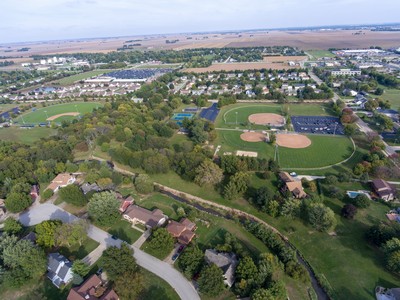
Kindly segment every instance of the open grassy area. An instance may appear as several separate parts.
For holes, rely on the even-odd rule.
[[[13,108],[18,106],[18,104],[14,103],[8,103],[6,104],[0,104],[0,112],[4,112],[12,109]]]
[[[282,217],[275,219],[261,212],[249,204],[243,204],[243,200],[229,201],[222,198],[216,191],[209,189],[202,189],[190,182],[185,181],[172,174],[153,176],[156,181],[172,187],[224,205],[243,210],[259,217],[280,230],[302,253],[318,274],[325,276],[335,291],[337,299],[364,299],[371,299],[376,285],[391,287],[397,286],[400,279],[385,270],[382,253],[365,241],[365,232],[371,225],[381,221],[386,221],[385,213],[388,211],[388,207],[382,204],[373,202],[369,208],[360,210],[354,221],[341,218],[339,214],[344,203],[338,200],[326,198],[326,204],[335,211],[338,224],[336,231],[336,236],[318,232],[300,220],[288,220]],[[364,189],[363,184],[354,183],[341,183],[336,185],[344,190]],[[258,179],[258,185],[262,184],[262,180]],[[215,231],[212,227],[209,231]]]
[[[335,57],[335,56],[332,52],[325,50],[308,50],[305,52],[312,56],[312,59],[315,60],[320,59],[318,58],[329,57]]]
[[[48,107],[39,108],[34,111],[29,112],[21,115],[14,120],[17,121],[21,124],[25,123],[30,124],[46,123],[48,118],[57,115],[65,113],[78,113],[81,115],[92,112],[94,109],[102,106],[102,104],[97,102],[73,102],[69,103],[47,106]],[[72,120],[78,117],[74,116],[65,116],[57,118],[53,121],[57,122],[61,122],[61,120]]]
[[[142,268],[142,273],[144,278],[143,283],[144,289],[141,294],[138,298],[140,300],[149,300],[147,299],[156,300],[179,300],[180,298],[173,288],[165,281],[159,277],[152,273]]]
[[[278,153],[276,157],[279,163],[282,168],[314,168],[328,166],[342,161],[349,157],[353,151],[351,140],[346,137],[340,136],[328,136],[308,135],[308,138],[313,142],[308,148],[296,149],[281,147],[277,148]],[[260,158],[270,158],[274,159],[275,155],[275,147],[269,143],[261,142],[245,142],[240,137],[242,132],[238,131],[233,131],[219,130],[217,139],[214,145],[221,145],[221,154],[225,152],[233,152],[237,150],[250,151],[257,152]]]
[[[101,75],[108,72],[115,71],[110,69],[109,69],[106,69],[102,70],[95,70],[81,73],[62,78],[54,82],[56,84],[62,85],[64,86],[71,85],[77,81],[84,80],[89,78],[95,76]]]
[[[7,141],[11,141],[18,142],[30,145],[39,140],[56,134],[57,130],[49,128],[39,127],[32,128],[28,129],[13,126],[6,128],[0,128],[0,140]]]
[[[130,244],[133,244],[142,234],[141,232],[133,228],[132,229],[131,223],[125,220],[121,219],[108,229],[107,232],[125,241]]]
[[[67,246],[60,247],[59,252],[70,260],[72,261],[78,259],[82,259],[99,246],[98,242],[91,239],[91,238],[87,237],[87,238],[83,243],[81,246],[79,244],[69,247],[65,247]]]
[[[231,105],[222,108],[215,122],[217,128],[233,128],[237,127],[242,128],[250,128],[247,124],[248,118],[251,114],[260,113],[274,113],[282,115],[283,113],[283,105],[277,104],[262,104],[241,103],[237,104]],[[331,115],[332,113],[328,105],[326,104],[315,104],[293,103],[288,105],[290,115],[299,115],[320,116]],[[256,125],[252,125],[251,128],[258,129],[264,128],[267,126]],[[237,122],[235,121],[237,116]]]
[[[400,89],[391,89],[382,86],[384,89],[384,94],[380,96],[379,97],[390,102],[391,106],[392,109],[399,110],[400,108]]]

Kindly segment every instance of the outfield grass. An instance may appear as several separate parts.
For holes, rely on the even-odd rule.
[[[320,58],[327,57],[335,57],[335,56],[332,52],[325,50],[307,50],[306,53],[307,53],[313,57],[312,59],[316,60]]]
[[[277,158],[282,168],[315,168],[327,166],[343,161],[351,155],[353,151],[351,140],[346,137],[338,136],[326,136],[308,135],[312,143],[309,147],[301,149],[294,149],[283,147],[278,147],[278,153]],[[214,145],[221,145],[221,154],[225,152],[233,152],[237,150],[250,151],[258,152],[260,158],[275,158],[275,147],[269,143],[261,142],[245,142],[240,137],[242,132],[238,131],[233,131],[219,130],[217,139]]]
[[[95,70],[81,73],[62,78],[62,79],[57,80],[53,83],[65,86],[70,85],[71,85],[77,81],[84,80],[94,76],[98,76],[108,72],[115,71],[111,69],[105,69],[103,70]]]
[[[30,145],[39,140],[56,134],[57,130],[49,128],[39,128],[39,127],[28,129],[24,129],[17,127],[13,126],[8,128],[0,128],[0,140],[18,142]]]
[[[251,114],[260,113],[274,113],[283,115],[283,105],[277,104],[262,104],[240,103],[238,104],[230,105],[222,108],[215,122],[217,128],[250,128],[259,129],[266,128],[266,126],[258,125],[248,125],[248,118]],[[298,115],[321,116],[332,115],[332,111],[327,104],[314,104],[292,103],[288,105],[290,115]]]
[[[36,109],[36,111],[32,111],[24,114],[22,116],[18,116],[15,120],[22,124],[24,122],[27,124],[36,124],[44,122],[45,123],[47,118],[56,115],[64,113],[74,112],[79,112],[80,115],[92,112],[95,108],[103,106],[101,103],[95,102],[73,102],[71,103],[59,104]],[[61,122],[61,120],[72,120],[77,117],[71,116],[64,116],[53,120],[56,122]]]

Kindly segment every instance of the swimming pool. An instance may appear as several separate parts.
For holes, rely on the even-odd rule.
[[[358,195],[363,194],[367,196],[369,199],[370,197],[368,193],[369,192],[364,191],[348,191],[346,192],[349,197],[353,199],[357,197]]]

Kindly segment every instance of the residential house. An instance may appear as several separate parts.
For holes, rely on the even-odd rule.
[[[235,254],[231,253],[220,253],[212,249],[207,249],[205,252],[205,259],[209,264],[213,263],[221,269],[223,273],[223,277],[224,283],[230,287],[234,284],[235,278],[235,272],[238,262]]]
[[[31,232],[21,239],[24,240],[28,240],[32,242],[34,244],[36,244],[36,240],[37,238],[35,232],[31,231]]]
[[[30,195],[33,201],[34,201],[38,198],[39,194],[39,189],[38,185],[33,185],[31,188]]]
[[[100,192],[102,190],[96,183],[88,184],[90,183],[85,183],[80,187],[84,195],[88,194],[90,192]]]
[[[129,196],[124,199],[121,194],[121,198],[116,197],[121,202],[119,210],[122,213],[124,213],[127,209],[129,206],[133,205],[134,201],[134,200],[132,196]]]
[[[399,112],[395,110],[391,109],[378,109],[375,111],[386,116],[390,118],[395,122],[398,122],[399,120]]]
[[[71,289],[66,300],[119,300],[118,296],[113,289],[108,290],[104,283],[98,276],[94,274],[85,281],[82,285],[75,287]]]
[[[163,225],[167,221],[167,216],[163,214],[162,210],[156,209],[151,211],[136,205],[132,205],[127,208],[123,214],[124,219],[129,221],[134,224],[140,223],[146,226],[147,228],[151,228]]]
[[[286,172],[280,172],[279,176],[281,180],[284,184],[282,188],[283,191],[290,191],[292,194],[294,198],[298,198],[298,199],[307,197],[307,194],[305,193],[300,180],[296,180]]]
[[[71,281],[73,277],[72,267],[72,263],[66,258],[62,255],[58,253],[50,253],[48,256],[48,262],[47,269],[48,271],[47,276],[58,289],[63,285],[67,285]]]
[[[189,244],[194,237],[195,237],[195,233],[194,232],[196,228],[196,224],[192,222],[188,219],[187,218],[183,218],[180,222],[173,221],[173,220],[169,221],[167,228],[166,228],[171,235],[175,238],[177,238],[177,240],[180,244],[184,244],[185,245]]]
[[[50,184],[50,185],[46,188],[52,190],[55,194],[59,189],[60,188],[65,187],[69,185],[74,183],[76,181],[76,177],[74,175],[67,173],[62,173],[60,174],[59,174],[52,180]]]
[[[386,201],[390,201],[395,199],[396,191],[396,189],[387,182],[384,180],[380,179],[376,179],[372,181],[372,187],[374,192],[377,196],[377,197]]]
[[[332,76],[350,76],[361,75],[361,70],[344,69],[341,69],[337,70],[332,70],[331,73]]]

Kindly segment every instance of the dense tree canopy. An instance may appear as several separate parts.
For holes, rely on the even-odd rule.
[[[110,226],[116,222],[119,217],[119,211],[118,213],[119,203],[116,198],[115,194],[111,192],[100,192],[102,193],[97,193],[93,195],[88,204],[88,213],[91,219],[98,224],[104,226]]]

